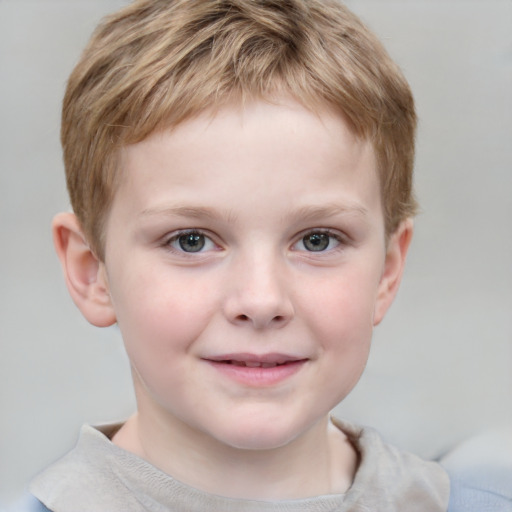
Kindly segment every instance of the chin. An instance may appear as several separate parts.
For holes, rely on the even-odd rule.
[[[296,426],[286,425],[280,425],[275,422],[269,422],[257,424],[257,421],[251,423],[242,425],[238,424],[231,430],[218,433],[214,437],[223,444],[239,450],[267,451],[277,449],[287,445],[293,441],[302,434],[302,430]]]
[[[279,449],[293,441],[292,437],[273,435],[263,436],[256,434],[253,436],[238,436],[235,438],[225,440],[228,441],[224,443],[237,450],[258,451],[269,451]]]

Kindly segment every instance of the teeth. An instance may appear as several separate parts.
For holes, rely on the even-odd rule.
[[[241,367],[257,368],[261,367],[262,368],[271,368],[275,367],[279,364],[277,363],[268,363],[252,361],[240,361],[232,360],[230,364]]]

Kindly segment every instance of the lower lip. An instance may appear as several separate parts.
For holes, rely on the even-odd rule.
[[[206,361],[218,371],[227,377],[244,385],[254,387],[269,387],[280,383],[291,377],[298,372],[308,360],[299,360],[269,368],[240,366],[221,362],[211,361]]]

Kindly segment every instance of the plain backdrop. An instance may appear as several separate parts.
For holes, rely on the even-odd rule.
[[[375,332],[373,349],[366,372],[357,387],[335,413],[375,427],[391,442],[427,457],[438,456],[460,441],[480,431],[512,421],[512,0],[351,0],[348,4],[376,31],[405,72],[415,93],[420,119],[415,185],[422,206],[402,288],[386,320]],[[51,241],[50,224],[53,214],[68,208],[58,136],[60,105],[67,77],[98,19],[126,2],[119,0],[0,0],[0,381],[0,503],[19,497],[28,479],[75,444],[80,424],[122,419],[134,409],[129,368],[116,327],[103,330],[88,326],[68,297]]]

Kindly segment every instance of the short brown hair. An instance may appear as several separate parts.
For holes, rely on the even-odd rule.
[[[372,141],[379,167],[386,231],[391,234],[403,219],[414,214],[416,206],[412,190],[412,176],[416,119],[412,93],[401,72],[378,40],[354,14],[336,0],[138,0],[103,20],[94,33],[81,58],[70,77],[63,105],[61,134],[68,189],[72,205],[92,248],[100,259],[104,258],[104,225],[114,194],[118,177],[117,160],[121,146],[141,141],[155,131],[173,126],[209,108],[218,108],[230,101],[252,98],[270,99],[284,93],[313,109],[328,104],[342,113],[357,135]]]

